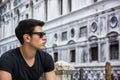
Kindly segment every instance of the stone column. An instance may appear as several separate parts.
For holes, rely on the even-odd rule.
[[[99,38],[98,40],[98,62],[102,61],[101,60],[101,43]]]
[[[119,48],[119,56],[118,54],[119,58],[119,62],[120,60],[120,36],[118,36],[118,40]]]
[[[110,55],[109,46],[109,39],[107,37],[106,42],[106,50],[105,48],[106,52],[105,50],[106,54],[105,57],[106,55],[106,61],[109,61],[110,60],[109,53]]]
[[[71,65],[71,64],[64,61],[59,61],[55,63],[56,75],[57,73],[57,79],[55,80],[71,80],[71,74],[73,73],[74,69],[73,65]]]
[[[90,53],[90,42],[88,40],[87,45],[88,51],[87,49],[88,53],[88,57],[87,55],[88,58],[88,61],[87,61],[89,64],[91,56]]]

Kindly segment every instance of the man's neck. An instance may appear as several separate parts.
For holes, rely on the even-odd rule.
[[[20,47],[20,51],[24,59],[28,59],[27,60],[35,58],[36,52],[36,50],[28,46],[24,46],[24,45]]]

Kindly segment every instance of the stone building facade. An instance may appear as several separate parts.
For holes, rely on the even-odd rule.
[[[13,48],[20,46],[20,45],[14,34],[14,30],[18,22],[23,19],[30,18],[38,19],[42,20],[46,22],[44,29],[47,35],[46,51],[50,54],[51,54],[55,62],[56,61],[63,60],[72,63],[77,68],[84,67],[88,69],[96,69],[103,70],[102,67],[104,67],[106,62],[110,62],[113,67],[115,70],[114,72],[117,76],[120,75],[118,71],[120,71],[120,4],[120,0],[1,0],[0,3],[0,55],[1,55],[6,51]],[[104,75],[104,70],[103,73]]]

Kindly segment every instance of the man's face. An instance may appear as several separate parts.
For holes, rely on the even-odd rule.
[[[37,49],[42,50],[45,48],[46,38],[45,33],[44,35],[42,27],[38,26],[37,25],[34,29],[34,31],[32,33],[30,44],[31,46]]]

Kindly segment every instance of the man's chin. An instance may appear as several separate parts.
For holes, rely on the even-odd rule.
[[[43,50],[47,47],[44,46],[44,47],[39,48],[39,50]]]

